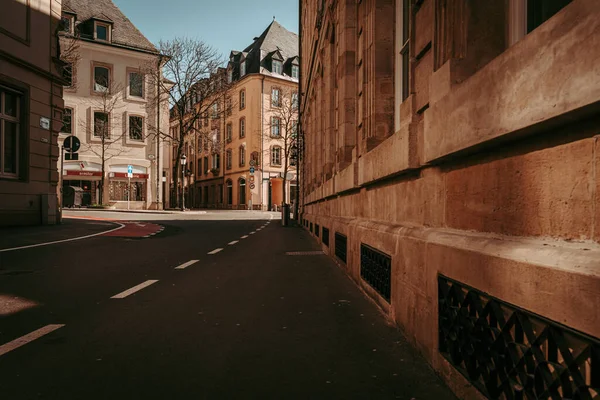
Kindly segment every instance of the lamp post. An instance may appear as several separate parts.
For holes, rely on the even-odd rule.
[[[182,168],[182,178],[181,185],[182,189],[181,190],[181,197],[182,201],[181,202],[181,211],[185,211],[184,184],[185,176],[186,156],[182,155],[180,160]]]

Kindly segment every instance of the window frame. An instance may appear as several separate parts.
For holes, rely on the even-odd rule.
[[[230,122],[229,121],[226,125],[226,139],[227,143],[230,143],[232,140],[232,131],[233,133],[232,123]]]
[[[145,123],[146,119],[144,115],[131,113],[127,115],[127,131],[126,142],[132,144],[130,143],[137,144],[144,144],[146,140]],[[131,138],[131,118],[141,118],[141,139],[135,139]]]
[[[96,90],[96,68],[102,68],[107,70],[108,74],[107,91],[110,95],[113,77],[113,67],[111,64],[107,64],[99,62],[92,61],[91,76],[92,74],[91,85],[91,90],[92,94],[97,95],[101,95],[105,92],[102,90]]]
[[[231,170],[232,168],[232,149],[227,149],[225,153],[226,153],[226,157],[225,162],[226,166],[226,170]]]
[[[271,147],[270,152],[270,165],[273,166],[282,166],[282,156],[281,154],[282,150],[281,146],[277,145],[275,145]],[[278,162],[275,162],[274,158],[275,152],[276,149],[277,151]]]
[[[103,22],[98,21],[94,21],[94,40],[104,42],[111,42],[111,24]],[[102,27],[106,28],[107,35],[106,39],[102,39],[98,38],[98,27]]]
[[[277,86],[272,86],[271,89],[271,108],[280,108],[282,105],[281,92],[282,94],[281,88]]]
[[[17,180],[23,179],[22,172],[26,171],[22,164],[22,160],[27,158],[27,154],[22,154],[25,150],[24,138],[27,133],[23,130],[27,125],[27,114],[25,98],[28,93],[0,84],[0,113],[0,179]],[[5,137],[5,122],[16,124],[16,129],[14,162],[15,172],[5,172]],[[8,92],[13,93],[16,98],[16,109],[15,116],[9,115],[4,113],[4,108],[6,103],[4,95]]]
[[[75,20],[74,16],[68,13],[63,12],[61,15],[61,21],[63,29],[61,29],[61,32],[65,32],[69,34],[73,34],[74,30],[74,20]],[[69,27],[67,30],[63,28],[65,26],[63,22],[63,21],[68,20]]]
[[[240,78],[246,75],[246,61],[245,59],[241,61],[240,62]]]
[[[281,60],[273,59],[272,61],[272,65],[271,72],[276,74],[281,75],[283,74],[283,63]],[[275,67],[278,66],[278,68]],[[276,70],[277,68],[277,72]]]
[[[239,138],[243,138],[247,135],[245,135],[246,127],[246,119],[245,117],[241,117],[239,120]]]
[[[74,135],[75,135],[74,130],[73,121],[73,117],[75,113],[75,108],[70,106],[65,106],[63,110],[63,116],[62,118],[63,124],[59,133],[59,135],[65,136]],[[70,126],[70,130],[69,132],[65,132],[64,133],[63,128],[65,125],[64,121],[67,114],[67,110],[70,110],[70,118],[71,120],[69,124]]]
[[[239,165],[240,167],[244,167],[246,163],[246,146],[242,144],[243,145],[240,145],[238,150],[239,152],[238,157]]]
[[[272,116],[271,119],[271,135],[269,135],[273,138],[280,138],[282,137],[281,132],[281,118],[277,116]],[[277,134],[274,133],[274,127],[277,126]],[[277,120],[277,124],[275,123]]]
[[[146,96],[146,76],[147,75],[136,69],[127,68],[127,98],[140,101],[141,100],[145,100]],[[142,80],[141,84],[142,96],[133,95],[131,92],[131,85],[132,81],[131,76],[134,74],[141,75]]]
[[[291,68],[291,77],[295,79],[299,79],[300,69],[301,68],[297,65],[292,65]],[[296,73],[293,72],[297,71],[296,72]]]
[[[240,110],[244,110],[246,107],[246,91],[245,89],[241,89],[239,93],[239,108]]]
[[[96,135],[96,119],[95,117],[97,113],[100,114],[105,114],[107,117],[106,123],[108,124],[108,128],[107,133],[104,137],[106,139],[110,139],[111,137],[111,114],[101,110],[94,109],[93,108],[91,117],[92,119],[92,124],[93,128],[92,135],[91,135],[93,140],[97,141],[101,141],[102,140],[102,136],[100,135]]]

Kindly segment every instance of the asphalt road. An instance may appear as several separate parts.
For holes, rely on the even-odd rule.
[[[100,236],[0,254],[0,398],[5,399],[293,399],[297,398],[430,399],[455,399],[451,393],[399,333],[326,255],[286,256],[289,251],[313,251],[319,249],[311,237],[300,228],[284,228],[268,213],[254,213],[256,219],[240,219],[234,212],[213,218],[208,215],[186,216],[141,216],[165,227],[161,233],[146,239]],[[138,219],[138,214],[119,214],[118,219]]]

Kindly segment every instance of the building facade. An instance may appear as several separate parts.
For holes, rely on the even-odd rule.
[[[600,7],[595,0],[516,0],[487,2],[427,0],[340,0],[300,1],[300,45],[302,61],[300,119],[305,144],[301,166],[304,226],[322,243],[324,249],[389,316],[461,398],[566,398],[598,394],[598,347],[600,332],[600,177],[599,173],[600,39]],[[565,372],[562,381],[547,368],[548,363]]]
[[[61,14],[61,0],[43,0],[33,3],[14,0],[0,0],[0,15],[0,225],[56,224],[59,219],[57,197],[57,186],[59,179],[56,167],[59,156],[57,142],[63,111],[61,65],[59,61],[59,49],[57,35]]]
[[[285,184],[285,202],[292,202],[297,185],[297,174],[294,166],[290,164],[291,147],[294,141],[294,128],[297,122],[297,98],[299,70],[298,45],[298,36],[284,28],[275,20],[252,44],[242,51],[231,51],[228,65],[218,73],[226,75],[228,88],[220,98],[216,99],[199,123],[198,132],[205,131],[203,135],[189,135],[184,146],[184,153],[188,161],[188,173],[184,181],[187,206],[197,208],[256,209],[277,209],[283,202],[283,177],[286,161],[288,165],[287,178]],[[172,119],[172,129],[176,129],[177,120]],[[177,153],[175,149],[173,153],[174,162]]]
[[[78,159],[73,161],[67,154],[63,166],[62,187],[73,186],[83,188],[84,204],[99,204],[102,193],[102,203],[118,208],[149,209],[162,209],[163,144],[157,134],[157,127],[166,132],[169,126],[168,104],[155,81],[160,75],[161,56],[157,50],[135,27],[110,0],[65,0],[62,14],[64,30],[60,33],[63,51],[71,53],[65,58],[70,65],[66,78],[70,83],[64,88],[65,116],[59,144],[68,136],[76,136],[81,142]],[[102,189],[102,176],[105,184]]]

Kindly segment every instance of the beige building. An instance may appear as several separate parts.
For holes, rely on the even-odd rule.
[[[57,140],[60,129],[63,109],[61,67],[57,38],[55,34],[59,26],[61,13],[61,0],[43,0],[32,2],[17,0],[0,0],[0,225],[54,224],[58,221],[57,186],[59,179],[57,171],[58,151]]]
[[[419,1],[406,0],[386,1],[301,1],[301,127],[306,145],[302,165],[303,223],[322,244],[325,251],[374,299],[461,398],[596,398],[599,392],[600,282],[600,160],[598,108],[600,101],[600,7],[597,0]]]
[[[162,208],[163,189],[162,183],[164,156],[162,143],[156,140],[156,127],[160,126],[163,131],[168,131],[168,107],[165,94],[159,110],[155,79],[161,58],[157,50],[135,27],[110,0],[64,0],[63,16],[64,28],[61,38],[62,48],[72,50],[70,85],[64,88],[65,112],[65,122],[61,133],[60,142],[70,135],[76,136],[81,142],[78,160],[69,160],[67,154],[63,169],[63,187],[74,186],[84,189],[84,204],[98,204],[102,190],[102,202],[118,208],[153,209]],[[103,190],[101,184],[103,173],[105,181]]]
[[[189,136],[184,148],[188,163],[188,175],[185,180],[186,206],[198,208],[271,209],[279,208],[283,201],[283,176],[285,163],[290,153],[285,151],[292,141],[292,124],[285,124],[286,120],[297,121],[297,106],[293,111],[289,106],[291,101],[297,101],[297,92],[299,72],[298,36],[287,30],[274,20],[252,44],[242,51],[231,51],[227,68],[220,71],[231,85],[200,122],[199,130],[206,134]],[[286,202],[292,202],[297,185],[296,167],[289,166],[286,184]],[[176,129],[177,121],[172,119],[172,129]]]

